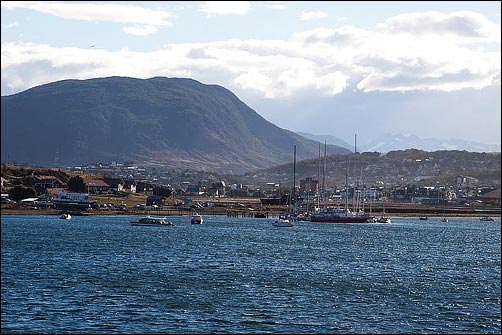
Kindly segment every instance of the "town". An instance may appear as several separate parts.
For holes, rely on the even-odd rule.
[[[62,209],[54,201],[62,191],[88,194],[92,200],[90,207],[104,212],[133,213],[154,210],[170,209],[170,215],[183,214],[182,210],[219,210],[219,214],[237,210],[279,213],[292,203],[302,206],[306,211],[319,206],[340,206],[346,199],[350,199],[350,207],[357,210],[417,215],[425,213],[432,215],[474,215],[481,214],[500,215],[500,154],[478,154],[471,167],[465,163],[459,168],[459,161],[446,152],[441,155],[413,150],[400,152],[398,167],[394,161],[379,162],[376,166],[375,152],[351,155],[351,174],[346,188],[344,177],[343,155],[331,156],[327,170],[321,160],[310,160],[299,162],[294,177],[292,163],[241,175],[218,174],[214,172],[183,169],[169,169],[158,166],[142,166],[134,162],[123,162],[99,163],[61,168],[41,168],[2,164],[2,210],[5,214],[9,209],[46,208]],[[459,171],[468,171],[473,175],[454,173]],[[403,157],[404,153],[410,157],[410,152],[419,158]],[[487,162],[481,157],[487,157],[493,161]],[[80,185],[74,181],[81,177]]]

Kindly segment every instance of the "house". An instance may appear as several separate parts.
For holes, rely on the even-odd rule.
[[[211,187],[214,192],[216,196],[224,196],[225,194],[226,183],[224,181],[220,181],[218,182],[212,183],[212,187]]]
[[[50,176],[35,176],[34,179],[34,186],[37,190],[38,188],[43,189],[63,188],[64,183],[57,178],[58,177]]]
[[[124,181],[123,183],[119,183],[118,186],[118,191],[122,191],[130,193],[136,193],[137,188],[136,183],[137,182],[131,181]]]
[[[200,181],[198,184],[191,184],[187,185],[186,192],[190,195],[198,195],[202,194],[202,185]]]
[[[154,191],[154,186],[151,184],[139,181],[139,182],[136,183],[136,192],[139,193],[143,193],[147,195],[153,195]]]
[[[98,179],[94,179],[92,180],[86,181],[85,184],[89,191],[89,193],[96,194],[100,194],[107,193],[110,189],[110,185],[103,180]]]
[[[491,204],[500,206],[501,202],[501,189],[499,188],[494,190],[478,196],[479,199],[488,204]]]
[[[123,179],[117,178],[104,178],[105,182],[111,187],[109,188],[111,191],[120,192],[136,193],[137,189],[135,181],[124,181]]]

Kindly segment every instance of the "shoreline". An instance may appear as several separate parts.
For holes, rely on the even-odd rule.
[[[477,218],[485,216],[496,218],[501,218],[501,214],[473,213],[451,213],[439,214],[421,213],[412,212],[408,213],[404,212],[398,213],[385,213],[385,216],[388,216],[392,218],[417,218],[421,217],[436,218]],[[153,216],[166,216],[170,217],[189,216],[196,212],[185,212],[175,211],[178,213],[173,215],[173,211],[138,212],[110,211],[94,211],[92,212],[86,212],[80,215],[83,216],[144,216],[148,215]],[[55,209],[21,209],[1,208],[1,216],[59,216],[63,211]],[[239,213],[235,215],[235,211],[228,212],[218,211],[220,212],[199,210],[198,213],[202,215],[209,216],[255,217],[246,213]],[[270,211],[268,217],[269,218],[274,218],[283,213],[281,212]],[[378,217],[382,216],[382,213],[372,213],[373,216]],[[79,214],[75,214],[75,216],[80,216]],[[233,216],[229,213],[234,213]]]

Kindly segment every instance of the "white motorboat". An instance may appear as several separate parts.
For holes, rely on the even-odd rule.
[[[293,227],[292,221],[291,223],[290,220],[286,218],[279,218],[273,222],[273,226],[280,227]]]
[[[195,214],[191,216],[191,224],[201,224],[203,223],[203,219],[202,215],[198,214]]]
[[[148,217],[143,217],[141,218],[137,221],[130,221],[131,225],[136,226],[172,226],[176,225],[172,222],[166,220],[166,217],[156,217],[146,216]]]
[[[378,224],[379,223],[391,223],[391,218],[386,216],[383,216],[377,219]]]

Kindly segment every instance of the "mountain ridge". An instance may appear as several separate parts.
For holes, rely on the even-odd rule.
[[[68,79],[35,87],[22,92],[1,98],[2,138],[2,161],[15,160],[38,164],[79,164],[103,161],[123,161],[132,160],[152,164],[201,169],[217,169],[235,173],[269,166],[292,160],[293,146],[297,146],[298,159],[317,157],[318,143],[270,123],[249,107],[230,91],[218,85],[206,85],[192,79],[156,77],[145,79],[125,77],[106,77],[83,80]],[[329,146],[328,153],[348,153],[348,150],[335,146]]]
[[[323,143],[326,141],[326,143],[331,145],[335,145],[351,150],[355,147],[352,145],[345,141],[335,136],[331,135],[318,135],[305,132],[301,132],[297,131],[296,133],[306,138],[317,141]]]

